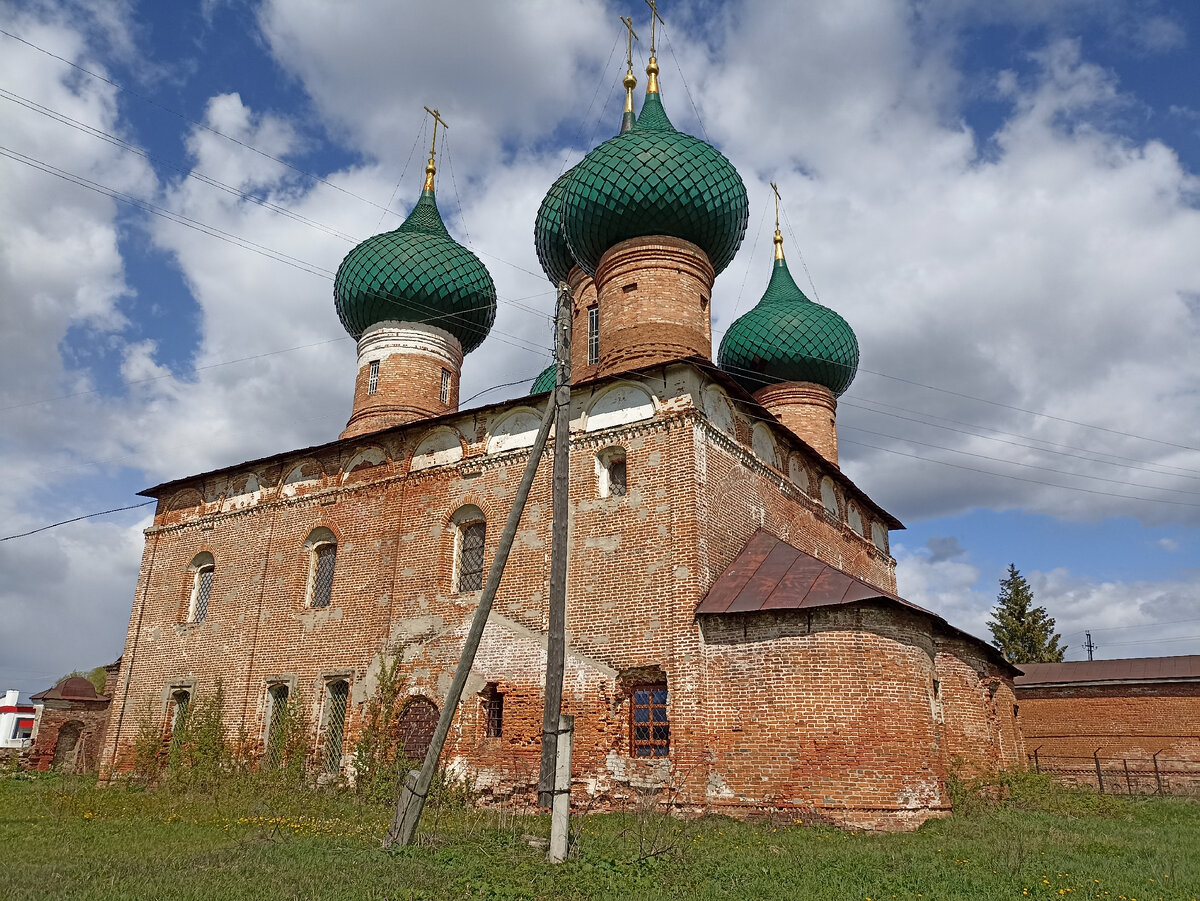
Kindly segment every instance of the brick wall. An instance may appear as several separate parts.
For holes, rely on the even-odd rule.
[[[680,364],[643,374],[629,384],[629,398],[654,395],[646,416],[591,415],[608,397],[608,383],[583,385],[573,394],[565,712],[576,714],[575,792],[595,804],[617,804],[646,789],[673,803],[701,807],[819,809],[830,819],[864,825],[909,825],[946,807],[940,784],[952,739],[933,726],[932,673],[958,666],[950,716],[978,721],[953,733],[983,767],[1002,760],[1004,744],[967,747],[1003,710],[975,683],[990,678],[977,647],[943,642],[921,614],[860,608],[827,611],[815,635],[800,615],[759,623],[729,617],[718,643],[694,621],[696,604],[758,526],[765,527],[808,552],[888,591],[894,591],[894,560],[849,523],[851,507],[872,523],[883,520],[869,499],[811,450],[776,428],[767,461],[750,449],[754,425],[739,407],[724,430],[715,427],[697,403],[713,382],[696,366]],[[166,486],[147,538],[104,762],[105,774],[127,767],[139,720],[163,717],[173,686],[205,692],[222,680],[231,732],[243,725],[262,748],[269,685],[286,682],[305,704],[318,754],[325,683],[345,678],[352,686],[343,747],[352,749],[385,652],[397,654],[409,697],[444,698],[478,595],[455,592],[456,509],[472,504],[486,516],[485,564],[489,564],[527,459],[527,447],[487,453],[488,438],[514,405],[507,403],[326,445],[305,458],[286,455]],[[539,470],[443,761],[490,797],[528,798],[536,779],[542,712],[550,517],[550,450]],[[630,757],[630,689],[652,677],[670,685],[671,757],[665,761]],[[304,541],[321,526],[338,540],[336,575],[328,608],[305,607],[311,560]],[[414,451],[434,427],[452,429],[461,441],[462,459],[422,469],[411,468]],[[193,579],[188,564],[204,550],[216,563],[206,620],[186,623]],[[623,497],[600,497],[596,454],[614,445],[626,450],[628,489]],[[493,683],[505,696],[503,735],[487,738],[481,692]],[[767,741],[755,751],[726,721],[730,715],[759,722]],[[822,476],[838,477],[836,514],[813,495]],[[822,793],[802,787],[814,765],[821,771]]]
[[[68,772],[83,773],[96,771],[105,745],[106,730],[109,718],[109,699],[100,698],[95,701],[47,700],[39,717],[33,745],[28,753],[26,764],[29,768],[44,771],[57,766]]]

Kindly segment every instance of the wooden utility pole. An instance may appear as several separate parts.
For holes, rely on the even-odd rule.
[[[555,329],[556,385],[553,401],[556,408],[552,498],[552,526],[546,679],[539,787],[539,806],[550,807],[554,798],[556,775],[556,760],[564,676],[568,530],[571,375],[570,350],[572,319],[572,302],[570,289],[566,281],[559,284]]]
[[[389,848],[396,844],[408,845],[412,842],[438,761],[473,664],[504,569],[556,412],[556,405],[551,398],[547,407],[503,531],[449,691],[441,711],[439,720],[420,771],[410,772],[398,799],[392,823],[384,839],[383,848]]]

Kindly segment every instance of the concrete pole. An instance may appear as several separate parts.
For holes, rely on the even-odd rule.
[[[554,797],[556,765],[555,760],[564,675],[569,500],[570,404],[572,299],[568,283],[559,284],[555,334],[557,369],[554,402],[556,406],[555,439],[553,465],[553,503],[546,676],[539,788],[539,807],[550,807]]]
[[[560,715],[556,739],[556,768],[552,810],[551,836],[549,847],[549,861],[555,863],[565,862],[569,853],[569,823],[570,801],[571,765],[573,745],[573,715]]]
[[[384,839],[383,848],[389,848],[396,844],[409,845],[413,839],[436,767],[473,663],[538,466],[556,411],[555,404],[549,401],[505,525],[449,691],[442,708],[439,720],[419,774],[410,773],[399,796],[392,823]]]

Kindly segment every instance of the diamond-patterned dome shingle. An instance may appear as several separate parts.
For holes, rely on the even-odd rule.
[[[562,232],[574,260],[587,272],[593,275],[603,253],[622,240],[653,235],[672,236],[693,242],[704,251],[717,274],[729,264],[743,239],[748,221],[748,200],[745,186],[735,168],[718,150],[698,138],[679,132],[671,125],[657,93],[648,94],[634,127],[596,147],[575,167],[573,176],[566,182],[562,202]]]
[[[723,337],[718,354],[718,365],[752,393],[768,385],[783,382],[812,382],[823,385],[839,396],[846,391],[855,377],[859,360],[858,341],[849,324],[835,311],[809,300],[797,286],[784,260],[776,260],[767,290],[758,304],[732,324]]]
[[[530,394],[538,394],[548,392],[555,388],[557,377],[556,364],[552,363],[539,374],[532,384],[530,390]]]
[[[440,216],[433,193],[425,190],[407,219],[394,231],[376,235],[357,245],[342,261],[335,279],[335,308],[344,327],[357,340],[370,325],[389,320],[423,323],[442,328],[457,337],[466,353],[478,347],[488,335],[496,317],[496,290],[491,276],[476,255],[451,238]]]
[[[549,189],[538,210],[535,221],[535,246],[542,269],[555,286],[566,279],[575,262],[562,232],[562,201],[565,185],[575,171],[573,167],[557,179]]]

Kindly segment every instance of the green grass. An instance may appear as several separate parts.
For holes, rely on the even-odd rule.
[[[0,847],[4,852],[0,899],[367,899],[724,899],[1017,899],[1102,898],[1118,901],[1200,898],[1200,803],[1193,799],[1115,799],[1061,789],[1035,777],[1013,777],[1004,784],[1005,803],[989,802],[959,788],[961,814],[906,834],[858,834],[822,827],[747,824],[716,816],[694,820],[616,813],[576,818],[580,830],[577,856],[563,866],[550,866],[524,836],[548,834],[547,819],[472,810],[448,801],[427,808],[422,847],[387,853],[378,847],[389,813],[342,793],[230,786],[203,794],[97,787],[85,779],[0,777]]]

